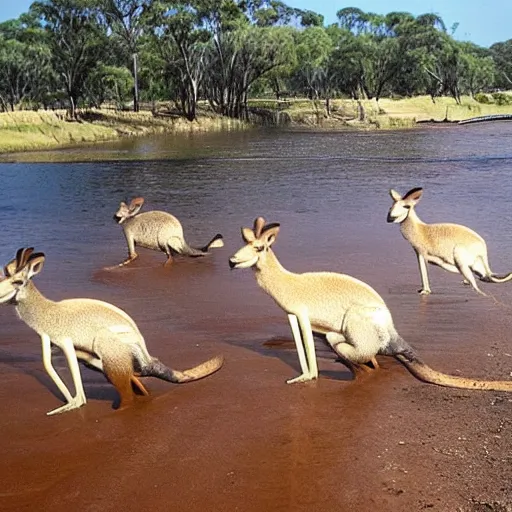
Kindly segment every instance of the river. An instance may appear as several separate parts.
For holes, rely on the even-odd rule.
[[[54,300],[80,296],[107,300],[126,310],[138,323],[151,353],[179,370],[221,352],[227,359],[221,372],[200,382],[180,386],[149,380],[154,399],[140,399],[132,410],[112,411],[116,393],[100,374],[82,370],[89,403],[80,410],[48,418],[45,412],[58,406],[61,399],[42,368],[39,337],[16,318],[14,307],[0,308],[0,457],[2,461],[0,496],[8,510],[151,510],[228,511],[456,510],[478,499],[505,502],[510,496],[512,444],[511,401],[503,394],[443,389],[418,382],[395,362],[383,360],[383,370],[361,382],[350,380],[350,374],[319,341],[320,381],[287,387],[285,380],[298,374],[298,364],[285,315],[258,287],[250,270],[229,271],[228,259],[243,243],[239,231],[260,215],[282,226],[274,248],[282,264],[291,271],[328,270],[350,274],[372,285],[389,305],[399,332],[436,368],[450,373],[497,379],[510,378],[512,367],[511,311],[461,285],[461,277],[430,267],[433,296],[420,297],[416,256],[395,225],[386,223],[390,187],[403,193],[416,186],[425,190],[416,212],[426,222],[453,222],[468,225],[487,240],[492,270],[500,274],[512,269],[512,123],[506,122],[400,131],[350,132],[253,131],[128,139],[56,151],[3,155],[0,160],[2,237],[0,263],[10,261],[19,246],[32,246],[46,254],[45,268],[34,280],[43,293]],[[164,268],[165,255],[140,249],[140,258],[127,268],[105,270],[127,257],[122,229],[111,219],[120,201],[136,196],[145,197],[144,211],[163,209],[181,219],[188,243],[203,246],[217,231],[223,234],[226,246],[201,259],[177,258],[171,267]],[[512,284],[481,285],[502,303],[512,305]],[[55,355],[56,366],[70,383],[64,357]]]

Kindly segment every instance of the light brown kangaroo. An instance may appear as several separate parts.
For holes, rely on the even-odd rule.
[[[430,263],[438,266],[450,272],[463,274],[465,284],[470,284],[480,294],[486,296],[479,288],[475,279],[475,274],[482,282],[497,283],[503,283],[512,279],[512,273],[502,276],[494,275],[489,267],[486,243],[482,237],[472,230],[462,225],[445,223],[437,224],[427,224],[421,221],[414,210],[423,193],[423,188],[413,188],[402,197],[397,191],[390,189],[390,195],[394,202],[388,213],[387,219],[388,223],[400,223],[401,232],[405,239],[411,243],[417,255],[422,283],[421,294],[431,294],[426,263]]]
[[[332,348],[347,364],[354,374],[361,364],[372,360],[378,354],[392,356],[402,363],[415,377],[426,382],[448,387],[489,390],[512,391],[512,381],[483,381],[447,375],[434,370],[424,363],[413,349],[396,331],[391,314],[382,298],[367,284],[347,275],[328,272],[311,272],[300,274],[293,273],[283,268],[271,248],[279,231],[279,224],[265,225],[264,219],[260,217],[255,221],[254,230],[242,227],[242,236],[246,244],[230,258],[230,268],[254,268],[257,282],[288,315],[298,353],[302,374],[287,383],[307,381],[318,378],[318,373],[313,336],[313,332],[325,334],[327,341]]]
[[[128,247],[129,257],[118,266],[126,265],[136,259],[138,255],[135,250],[136,246],[164,252],[168,256],[165,265],[172,263],[172,257],[173,253],[194,257],[206,256],[210,249],[223,247],[224,243],[221,234],[215,235],[209,243],[201,248],[191,247],[185,240],[182,226],[178,219],[169,213],[158,211],[152,211],[138,214],[144,203],[142,196],[133,199],[128,206],[124,201],[120,203],[119,209],[113,217],[123,228]]]
[[[0,303],[14,303],[19,317],[40,335],[42,342],[43,363],[47,372],[66,399],[67,403],[46,414],[50,415],[67,411],[83,406],[86,401],[77,358],[92,368],[105,373],[120,395],[120,407],[125,407],[134,400],[132,384],[144,394],[149,394],[138,377],[152,376],[174,383],[182,383],[197,380],[210,375],[220,369],[224,358],[217,356],[193,368],[182,372],[170,369],[148,352],[144,339],[135,322],[122,310],[106,302],[84,298],[63,300],[57,303],[44,297],[30,280],[42,270],[45,259],[44,253],[34,253],[32,248],[18,250],[16,257],[3,268],[7,277],[0,281]],[[74,398],[52,365],[51,343],[63,350],[67,359],[73,380],[76,394]]]

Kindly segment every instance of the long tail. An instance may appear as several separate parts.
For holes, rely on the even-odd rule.
[[[156,358],[153,358],[151,362],[143,367],[140,374],[142,376],[153,376],[172,383],[183,383],[198,380],[208,376],[218,371],[222,366],[224,362],[224,358],[221,356],[217,356],[195,367],[184,371],[174,370],[169,368]]]
[[[481,280],[486,282],[495,283],[503,283],[512,280],[512,272],[502,276],[498,276],[494,274],[491,274],[487,276],[482,277]]]
[[[193,257],[197,257],[204,256],[208,253],[210,249],[215,248],[219,248],[224,246],[223,238],[221,234],[216,234],[206,245],[200,248],[195,248],[191,246],[183,239],[183,244],[179,247],[173,247],[174,250],[183,255]]]
[[[411,360],[407,355],[400,354],[393,356],[406,367],[410,373],[420,380],[429,383],[441,386],[455,388],[479,390],[507,391],[512,392],[512,381],[487,381],[449,375],[436,371],[423,362],[416,356]]]

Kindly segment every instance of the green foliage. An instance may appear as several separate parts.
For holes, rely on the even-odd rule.
[[[98,106],[106,102],[137,110],[139,98],[153,102],[164,101],[178,106],[188,119],[195,120],[198,102],[206,100],[216,112],[233,117],[247,117],[250,95],[275,96],[278,100],[284,96],[305,95],[317,105],[323,104],[329,117],[334,98],[345,97],[359,100],[403,96],[429,95],[433,100],[439,95],[451,95],[459,104],[464,93],[482,99],[481,91],[512,88],[512,40],[498,43],[487,49],[453,39],[454,26],[448,32],[442,19],[434,14],[413,15],[406,12],[393,12],[382,15],[347,6],[337,12],[338,23],[325,28],[323,17],[312,11],[295,8],[280,0],[103,0],[39,0],[34,3],[28,13],[0,24],[0,110],[13,109],[20,105],[33,107],[66,106],[73,112],[77,106]],[[495,100],[504,104],[511,98],[506,95]]]
[[[495,103],[500,106],[507,105],[512,105],[512,95],[500,92],[496,92],[492,94]]]
[[[485,104],[490,104],[494,102],[492,97],[488,94],[482,93],[479,93],[475,94],[474,98],[478,103]]]

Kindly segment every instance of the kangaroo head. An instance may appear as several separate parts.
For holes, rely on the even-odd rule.
[[[229,262],[230,268],[247,268],[261,265],[265,260],[272,244],[274,243],[280,228],[278,223],[266,224],[262,217],[258,217],[254,223],[254,228],[242,228],[242,237],[247,244],[241,248],[230,258]]]
[[[19,299],[24,297],[24,291],[31,278],[38,274],[43,268],[45,257],[44,253],[33,253],[34,248],[21,248],[17,251],[16,258],[10,261],[4,268],[5,277],[0,280],[0,304],[9,303],[18,303]]]
[[[137,197],[131,200],[128,206],[124,201],[120,203],[120,207],[114,216],[114,220],[120,224],[121,224],[126,220],[135,216],[139,212],[142,207],[144,203],[144,199],[141,197]]]
[[[413,188],[402,197],[398,192],[393,189],[390,190],[390,195],[394,202],[388,213],[387,222],[392,223],[401,223],[407,218],[410,212],[418,202],[422,196],[423,190],[422,188]]]

